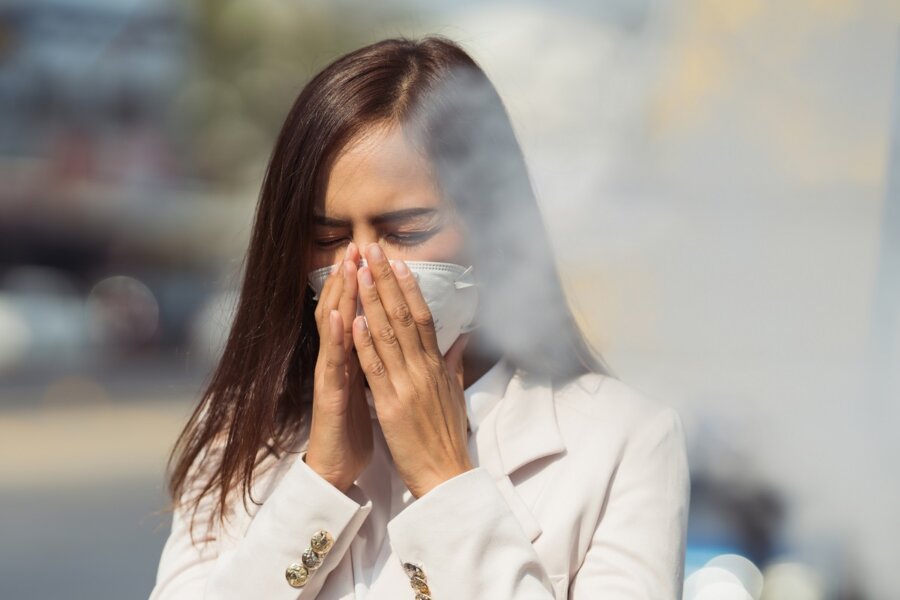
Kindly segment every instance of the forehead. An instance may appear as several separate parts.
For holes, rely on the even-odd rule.
[[[338,157],[329,175],[324,202],[320,201],[316,211],[335,218],[362,219],[387,211],[416,207],[440,207],[441,199],[431,169],[431,163],[407,141],[399,125],[372,127],[349,142]]]

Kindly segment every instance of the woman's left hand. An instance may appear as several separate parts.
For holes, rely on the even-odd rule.
[[[402,261],[396,259],[392,266],[377,243],[372,243],[364,250],[368,266],[358,269],[359,293],[366,317],[357,316],[353,322],[353,340],[361,365],[371,389],[377,415],[398,472],[415,498],[420,497],[441,483],[473,468],[468,451],[467,417],[464,398],[462,356],[469,334],[462,334],[448,351],[445,359],[440,353],[431,313],[415,278]]]

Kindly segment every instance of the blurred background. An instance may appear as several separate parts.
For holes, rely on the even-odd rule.
[[[573,307],[592,339],[622,380],[681,412],[689,440],[692,491],[685,598],[852,599],[900,597],[896,538],[900,532],[900,407],[900,4],[892,0],[572,0],[517,2],[210,0],[5,0],[0,3],[0,599],[147,598],[170,523],[165,513],[164,462],[210,371],[227,329],[261,178],[276,134],[293,99],[311,75],[342,53],[385,37],[439,33],[458,41],[482,64],[506,103],[525,151]]]

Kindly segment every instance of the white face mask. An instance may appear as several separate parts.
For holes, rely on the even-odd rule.
[[[476,328],[475,318],[478,301],[477,285],[472,274],[473,266],[466,267],[451,263],[409,260],[405,262],[416,279],[434,320],[438,344],[441,354],[445,354],[460,334],[469,332]],[[316,301],[333,266],[330,265],[310,272],[308,276],[308,283],[315,292]],[[358,299],[357,315],[364,315],[361,299]],[[366,258],[361,258],[359,267],[367,265]]]

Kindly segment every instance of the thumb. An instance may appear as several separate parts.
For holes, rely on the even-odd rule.
[[[464,350],[471,336],[471,333],[463,333],[453,343],[445,356],[446,363],[449,371],[455,376],[461,388],[463,387],[463,356]]]

